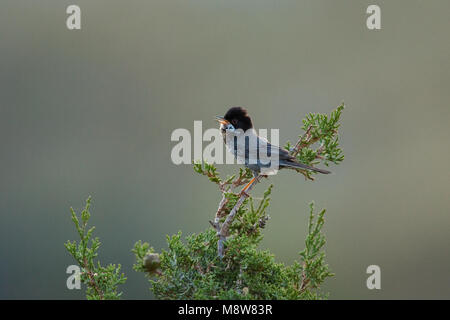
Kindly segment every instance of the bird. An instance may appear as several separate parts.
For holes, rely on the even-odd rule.
[[[314,167],[298,162],[294,156],[290,155],[289,151],[273,144],[269,143],[265,138],[258,136],[253,126],[253,122],[246,109],[241,107],[231,107],[224,116],[216,116],[215,120],[220,123],[220,131],[228,151],[232,153],[237,160],[251,170],[253,177],[247,185],[240,192],[245,194],[246,189],[260,176],[265,176],[277,174],[278,170],[287,168],[308,170],[324,174],[328,174],[332,172],[326,170]],[[254,144],[249,142],[254,140]]]

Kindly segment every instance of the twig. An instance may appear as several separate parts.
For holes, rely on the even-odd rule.
[[[243,177],[239,177],[237,180],[232,183],[232,187],[235,188],[242,185],[246,184],[251,180],[249,179],[244,177],[243,179]]]
[[[217,232],[220,232],[220,218],[224,216],[224,214],[222,213],[226,212],[225,207],[229,200],[226,196],[225,194],[225,190],[222,191],[223,194],[222,199],[219,204],[215,217],[214,221],[209,221],[210,223]]]
[[[224,254],[224,243],[229,233],[229,229],[233,220],[239,209],[242,205],[245,200],[248,196],[248,192],[252,189],[254,185],[259,182],[261,175],[258,175],[255,179],[241,195],[233,208],[228,215],[221,227],[218,233],[219,238],[218,245],[218,254],[221,259]]]
[[[305,267],[306,267],[304,262],[303,264],[302,277],[301,286],[300,284],[299,292],[301,293],[306,289],[309,282],[309,279],[306,278]]]
[[[84,263],[84,269],[85,269],[89,279],[89,281],[91,285],[92,286],[99,296],[102,301],[103,299],[103,294],[101,290],[99,289],[95,280],[94,276],[88,267],[88,263],[86,258],[85,257],[83,261]]]
[[[194,268],[202,275],[206,274],[205,273],[199,264],[195,264],[197,265],[194,265]]]
[[[311,131],[313,127],[311,124],[307,129],[305,133],[301,136],[291,151],[290,155],[294,157],[296,157],[300,151],[304,148],[313,144],[319,140],[319,138],[317,137],[312,139]],[[311,176],[309,175],[307,170],[299,169],[297,167],[296,171],[304,175],[305,179],[314,181],[315,179]],[[324,145],[322,145],[316,152],[316,159],[322,159],[324,158],[320,155],[324,150]]]
[[[316,159],[320,159],[322,160],[325,158],[321,155],[322,153],[325,149],[325,145],[323,143],[316,151]]]
[[[292,151],[291,156],[296,157],[301,150],[302,149],[307,145],[309,144],[309,139],[311,138],[311,134],[310,133],[312,129],[312,126],[309,126],[306,131],[300,138],[297,142]]]

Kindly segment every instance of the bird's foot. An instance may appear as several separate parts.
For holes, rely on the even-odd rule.
[[[241,192],[239,194],[240,198],[242,196],[248,197],[247,198],[251,196],[245,191],[247,190],[241,190]]]

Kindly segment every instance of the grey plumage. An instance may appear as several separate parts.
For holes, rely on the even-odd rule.
[[[265,139],[257,135],[253,127],[252,122],[245,109],[238,107],[234,107],[228,110],[224,117],[217,117],[217,121],[221,123],[220,127],[227,149],[241,162],[252,171],[255,176],[260,174],[269,175],[276,174],[279,169],[288,168],[309,170],[325,174],[332,173],[329,171],[313,167],[305,164],[299,163],[296,158],[290,155],[288,151],[270,143]],[[274,166],[273,160],[277,160]]]

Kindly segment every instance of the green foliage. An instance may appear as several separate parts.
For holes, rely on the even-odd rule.
[[[202,175],[207,176],[210,181],[215,183],[224,188],[236,187],[251,179],[253,175],[250,169],[246,168],[239,168],[239,173],[234,175],[228,176],[223,180],[221,178],[217,169],[214,165],[203,162],[194,162],[193,167],[194,171]]]
[[[330,163],[338,164],[344,160],[343,152],[339,144],[338,128],[341,126],[339,122],[345,104],[340,104],[330,115],[317,113],[318,114],[311,113],[307,115],[305,119],[302,119],[304,134],[300,136],[299,145],[300,149],[296,157],[299,162],[312,165],[322,163],[328,167]],[[293,146],[288,142],[285,146],[288,150],[292,150]],[[319,148],[313,148],[317,143]]]
[[[90,218],[90,214],[89,210],[91,202],[90,196],[86,201],[85,207],[81,213],[81,223],[74,210],[71,207],[72,220],[80,237],[79,243],[68,241],[64,244],[69,253],[71,254],[81,268],[81,282],[86,285],[86,293],[87,299],[97,300],[110,299],[119,299],[122,293],[117,291],[118,285],[125,283],[126,279],[123,273],[120,273],[121,265],[110,264],[103,268],[98,260],[96,264],[94,260],[98,255],[98,251],[100,244],[98,237],[92,238],[92,233],[96,227],[86,228]]]
[[[193,168],[195,172],[199,173],[208,177],[211,182],[220,183],[222,182],[218,174],[216,167],[207,163],[202,164],[198,162],[193,164]]]
[[[168,248],[158,253],[147,243],[138,241],[132,250],[136,257],[136,262],[133,267],[136,271],[145,273],[149,278],[151,290],[158,299],[322,299],[328,296],[320,291],[321,284],[329,277],[333,276],[325,260],[324,246],[326,242],[323,232],[325,210],[321,210],[318,214],[314,214],[314,203],[310,204],[308,231],[305,242],[305,248],[299,254],[298,260],[288,266],[276,262],[274,256],[267,250],[260,250],[258,246],[263,238],[263,231],[269,219],[267,212],[269,205],[272,185],[265,191],[262,198],[257,200],[251,196],[245,197],[234,189],[248,183],[252,178],[252,171],[241,168],[237,174],[221,178],[215,166],[205,163],[194,163],[193,168],[195,172],[205,176],[219,187],[222,197],[215,219],[211,224],[214,228],[186,237],[183,241],[181,232],[167,238]],[[126,278],[120,272],[120,266],[110,265],[102,268],[100,262],[94,263],[100,244],[98,238],[91,239],[94,227],[87,229],[87,224],[90,217],[90,197],[81,213],[81,224],[72,208],[72,218],[81,240],[77,243],[68,241],[65,245],[82,269],[81,280],[87,287],[87,299],[118,299],[122,293],[117,293],[117,286],[125,282]],[[338,142],[338,134],[339,122],[344,105],[342,104],[328,116],[324,114],[310,114],[304,119],[302,128],[305,132],[293,147],[289,142],[285,146],[300,162],[312,165],[333,163],[338,164],[343,161],[344,157]],[[227,235],[223,235],[225,247],[223,258],[218,255],[218,233],[224,225],[230,226]],[[313,172],[296,169],[308,179],[313,180]],[[224,223],[230,212],[236,213],[230,225]]]
[[[325,210],[320,211],[317,222],[314,222],[313,203],[311,209],[306,247],[300,254],[300,260],[289,266],[276,262],[274,257],[268,250],[259,250],[258,245],[262,239],[260,233],[261,225],[257,222],[267,207],[269,198],[265,197],[253,208],[249,205],[240,215],[233,224],[234,234],[227,241],[227,247],[224,258],[220,259],[217,254],[217,236],[214,230],[210,229],[198,234],[189,235],[183,242],[181,232],[167,239],[168,249],[162,251],[159,256],[160,262],[160,274],[149,273],[144,264],[144,256],[155,253],[148,243],[137,242],[134,249],[137,259],[134,270],[146,272],[150,279],[151,289],[158,299],[318,299],[326,297],[318,289],[321,283],[328,277],[332,275],[324,261],[323,249],[325,242],[322,230]]]

